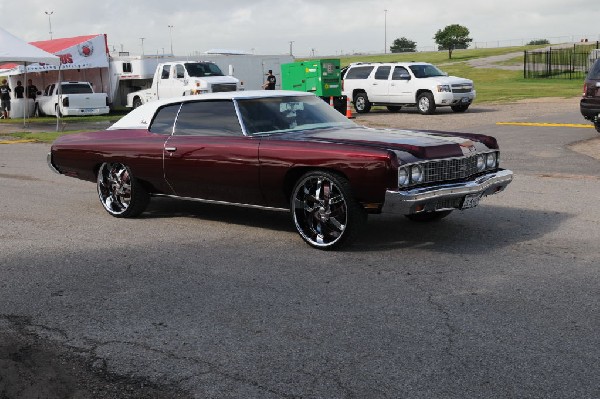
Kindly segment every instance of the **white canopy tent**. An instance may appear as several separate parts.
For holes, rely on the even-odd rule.
[[[39,63],[55,65],[60,66],[60,58],[52,54],[38,48],[16,37],[2,28],[0,26],[0,63],[12,63],[23,64],[26,72],[28,64]],[[26,107],[24,107],[23,116],[24,125],[26,118]],[[57,130],[58,128],[58,119],[57,121]]]

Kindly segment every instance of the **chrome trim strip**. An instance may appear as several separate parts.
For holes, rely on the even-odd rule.
[[[435,208],[436,203],[453,198],[456,199],[467,195],[478,194],[482,196],[492,195],[504,189],[513,180],[513,172],[509,170],[499,170],[499,171],[485,174],[467,182],[443,184],[406,190],[387,190],[384,204],[382,208],[382,213],[403,214],[410,214],[415,213],[415,206],[424,206],[423,211],[427,211],[442,210]]]
[[[47,157],[47,163],[49,167],[53,172],[57,174],[61,174],[61,172],[53,165],[52,160],[52,153],[50,152],[48,152]]]
[[[273,211],[280,211],[289,212],[291,209],[262,206],[251,204],[247,204],[231,202],[215,200],[201,199],[202,198],[183,197],[174,195],[164,194],[150,194],[154,197],[162,197],[192,201],[211,204],[222,205],[235,206],[249,208],[259,209]]]

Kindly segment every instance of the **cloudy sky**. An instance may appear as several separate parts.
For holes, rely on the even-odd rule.
[[[433,36],[437,30],[454,23],[467,26],[476,47],[492,47],[525,44],[532,39],[545,38],[554,43],[580,40],[586,38],[593,42],[600,39],[600,10],[594,0],[454,0],[450,1],[434,0],[406,1],[388,0],[164,0],[101,0],[1,0],[0,5],[0,27],[27,41],[48,40],[51,22],[53,39],[100,33],[107,34],[110,49],[128,51],[133,54],[144,54],[170,53],[171,39],[175,55],[188,55],[216,48],[242,50],[259,54],[289,54],[291,41],[294,56],[321,56],[354,53],[383,53],[386,41],[388,49],[394,38],[405,37],[416,42],[420,51],[434,50]],[[45,12],[51,12],[50,21]]]

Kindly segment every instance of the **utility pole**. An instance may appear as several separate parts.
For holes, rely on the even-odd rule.
[[[385,9],[384,10],[384,54],[388,53],[387,52],[387,11],[389,10]]]
[[[172,30],[174,26],[172,25],[168,25],[170,32],[170,47],[171,55],[173,55],[173,45],[172,34]]]
[[[49,28],[50,40],[52,40],[52,29],[51,20],[51,16],[53,13],[53,11],[45,11],[45,14],[48,15],[49,24]]]

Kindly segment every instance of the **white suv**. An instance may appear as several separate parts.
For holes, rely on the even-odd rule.
[[[454,112],[465,112],[475,98],[476,94],[472,80],[447,75],[432,64],[420,62],[398,62],[396,63],[353,63],[348,66],[343,76],[343,94],[349,97],[358,113],[365,113],[370,111],[372,105],[385,105],[391,112],[398,112],[402,106],[416,106],[421,114],[433,114],[437,106],[450,106]]]

